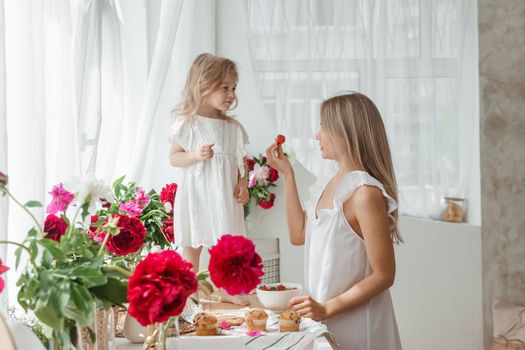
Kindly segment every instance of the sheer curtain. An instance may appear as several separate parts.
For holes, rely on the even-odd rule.
[[[403,1],[339,0],[270,0],[249,0],[248,15],[253,66],[259,82],[259,91],[267,110],[269,118],[273,118],[279,130],[286,132],[291,148],[296,152],[298,160],[315,174],[320,174],[327,165],[321,160],[314,136],[319,124],[319,107],[322,100],[345,90],[355,90],[365,93],[375,101],[383,116],[391,147],[400,194],[400,209],[403,214],[434,218],[439,214],[441,197],[451,195],[469,198],[474,203],[470,209],[471,221],[479,223],[479,187],[478,94],[476,0],[407,0]]]
[[[0,0],[0,45],[0,68],[0,170],[9,174],[9,189],[23,203],[32,198],[46,204],[50,199],[47,193],[54,184],[91,173],[109,183],[116,178],[134,169],[133,180],[148,182],[137,165],[146,164],[152,156],[144,151],[150,136],[146,131],[153,125],[164,82],[169,67],[183,1],[162,0],[157,2],[105,0],[58,1]],[[23,241],[32,222],[17,208],[2,197],[0,211],[0,240]],[[14,248],[1,245],[0,256],[14,271]],[[16,295],[16,274],[11,270],[7,283],[9,299],[13,305]],[[32,209],[38,220],[43,221],[45,214],[43,209]],[[169,108],[164,115],[169,116]]]

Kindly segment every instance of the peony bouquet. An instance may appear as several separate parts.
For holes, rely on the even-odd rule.
[[[275,194],[269,191],[271,187],[276,187],[276,182],[279,178],[279,172],[274,168],[273,168],[266,163],[267,158],[259,154],[259,158],[255,156],[251,157],[247,157],[245,162],[249,172],[248,175],[248,188],[250,199],[244,207],[244,216],[246,217],[250,214],[252,202],[264,209],[269,209],[273,207],[275,199]]]
[[[71,336],[75,328],[92,327],[96,308],[108,308],[113,305],[123,305],[126,301],[128,270],[107,261],[104,247],[112,237],[120,232],[119,219],[111,219],[100,226],[100,230],[108,233],[102,244],[95,243],[86,233],[90,224],[89,216],[92,211],[102,207],[104,202],[110,195],[110,189],[100,181],[93,178],[87,178],[81,181],[75,181],[68,189],[61,184],[56,185],[51,192],[52,199],[46,210],[48,214],[43,224],[31,213],[33,208],[43,206],[39,202],[31,201],[21,204],[8,189],[8,177],[0,173],[0,194],[8,196],[27,213],[34,223],[34,227],[30,229],[25,240],[21,242],[0,241],[0,243],[17,245],[15,268],[22,270],[16,285],[20,287],[17,298],[18,302],[26,311],[31,310],[44,326],[44,333],[53,340],[55,347],[68,350],[74,341]],[[27,256],[27,260],[22,264],[22,255]]]

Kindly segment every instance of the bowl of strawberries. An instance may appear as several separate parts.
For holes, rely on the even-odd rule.
[[[297,283],[265,283],[257,286],[256,293],[259,300],[264,307],[271,310],[277,311],[281,311],[289,308],[288,303],[290,299],[296,296],[301,295],[302,291],[302,285]]]

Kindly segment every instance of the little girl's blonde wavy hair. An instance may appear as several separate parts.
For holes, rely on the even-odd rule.
[[[197,56],[191,65],[186,82],[181,95],[181,100],[171,112],[178,116],[189,118],[193,118],[201,106],[205,97],[220,88],[221,84],[225,82],[237,82],[238,78],[238,74],[236,66],[234,62],[226,58],[218,57],[208,53],[204,53]],[[233,106],[232,110],[236,107],[238,102],[236,96]]]
[[[369,174],[382,183],[389,196],[398,202],[398,193],[391,155],[385,128],[380,113],[373,101],[363,94],[355,92],[350,92],[327,99],[322,103],[320,112],[321,122],[335,142],[342,143],[341,147],[345,150],[347,155]],[[396,243],[403,242],[397,225],[398,217],[398,209],[392,213],[396,223],[391,229],[392,241]]]

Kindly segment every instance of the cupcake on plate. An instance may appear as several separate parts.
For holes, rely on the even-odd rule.
[[[216,317],[212,314],[208,312],[198,312],[194,317],[193,322],[195,326],[196,330],[196,336],[205,336],[216,335],[217,333],[218,321]]]
[[[256,330],[262,331],[266,331],[266,326],[268,315],[263,309],[259,309],[255,308],[248,311],[245,316],[246,320],[246,327],[249,332]]]
[[[288,310],[283,312],[278,316],[280,333],[281,332],[298,332],[299,330],[299,326],[301,318],[297,312],[293,310]]]

